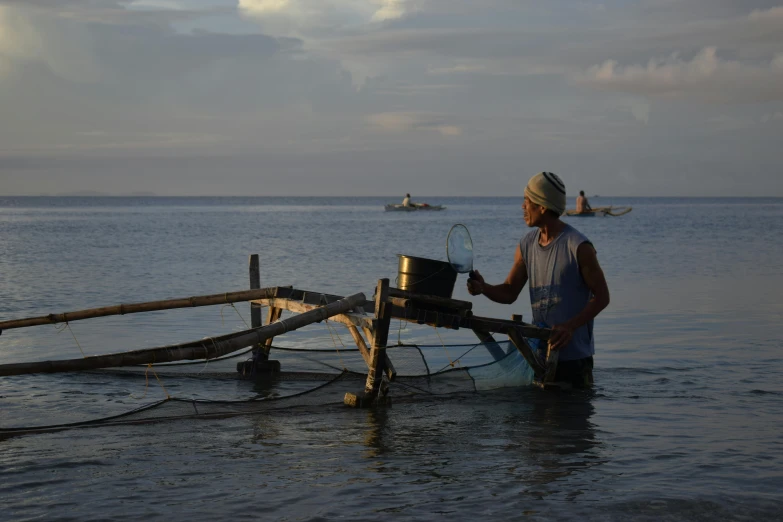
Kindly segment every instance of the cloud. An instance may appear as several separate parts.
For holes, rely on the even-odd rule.
[[[779,121],[783,121],[783,112],[778,111],[776,112],[763,115],[761,119],[762,123],[765,123]]]
[[[458,136],[462,134],[462,130],[460,127],[452,125],[441,125],[436,128],[442,135],[447,136]]]
[[[292,0],[239,0],[238,5],[239,9],[244,11],[249,15],[262,17],[268,14],[284,12],[292,7]]]
[[[384,132],[399,133],[404,133],[421,130],[434,130],[444,136],[458,136],[462,134],[462,127],[447,122],[447,118],[441,115],[424,112],[385,112],[372,114],[367,117],[367,121],[376,129]]]
[[[630,109],[632,114],[636,120],[648,124],[649,120],[650,112],[651,108],[649,103],[632,103]]]
[[[0,5],[0,54],[8,59],[19,59],[26,60],[33,59],[43,54],[43,44],[41,36],[29,19],[19,10],[11,7]]]
[[[93,42],[89,33],[81,23],[39,11],[30,11],[20,8],[0,5],[0,58],[4,57],[7,61],[24,63],[35,62],[44,63],[59,76],[70,81],[82,83],[95,80],[99,73],[92,50]],[[9,68],[7,64],[6,74]]]
[[[753,10],[748,16],[748,18],[751,22],[763,25],[768,25],[772,28],[780,28],[783,24],[783,6],[777,6],[766,10],[758,9]]]
[[[350,129],[364,127],[361,103],[350,76],[338,62],[306,51],[299,39],[257,34],[234,34],[199,31],[185,33],[153,23],[141,22],[129,11],[130,23],[117,26],[114,12],[111,23],[83,22],[54,9],[28,8],[17,4],[0,8],[0,119],[8,124],[0,126],[0,154],[7,151],[82,150],[134,149],[142,155],[152,149],[192,149],[194,144],[208,149],[233,150],[237,148],[322,148],[345,136]],[[71,0],[68,10],[88,5]]]
[[[480,64],[474,64],[470,65],[466,64],[457,64],[457,65],[441,67],[436,67],[430,66],[427,70],[428,74],[435,75],[462,74],[479,73],[486,70],[486,65]]]
[[[706,47],[689,61],[675,54],[665,59],[651,59],[646,66],[636,65],[621,66],[615,60],[607,60],[603,64],[594,66],[576,78],[579,83],[601,89],[662,98],[684,98],[708,102],[733,103],[783,101],[783,54],[777,56],[768,63],[756,65],[719,58],[716,47]]]
[[[182,3],[171,0],[135,0],[128,4],[127,5],[128,9],[139,9],[162,10],[174,10],[179,11],[187,9]]]
[[[486,167],[483,193],[503,193],[502,181],[519,175],[519,158],[555,171],[583,173],[602,194],[601,181],[620,168],[634,173],[629,183],[659,178],[682,168],[729,171],[739,164],[757,171],[779,163],[780,152],[773,129],[781,122],[780,71],[783,67],[783,8],[769,0],[644,0],[629,3],[574,0],[219,0],[0,0],[0,115],[0,156],[73,158],[71,166],[59,171],[60,161],[40,162],[40,184],[57,178],[92,188],[89,179],[103,183],[137,183],[133,176],[112,177],[117,171],[166,174],[173,194],[185,186],[206,194],[213,190],[241,193],[255,185],[263,168],[282,194],[338,186],[356,193],[377,193],[384,186],[365,172],[385,161],[390,173],[405,163],[416,180],[424,170],[439,182]],[[755,190],[779,192],[780,182],[770,178]],[[15,190],[36,186],[20,173]],[[217,188],[224,177],[234,180],[231,187]],[[193,175],[210,182],[196,188]],[[0,169],[0,185],[5,187],[8,174]],[[139,158],[132,165],[116,158]],[[665,163],[647,164],[652,155]]]
[[[483,74],[512,75],[550,74],[568,76],[610,59],[625,64],[644,64],[652,57],[665,57],[675,53],[681,56],[692,56],[707,47],[719,48],[726,56],[750,65],[757,60],[769,60],[783,48],[783,6],[736,13],[739,5],[719,0],[684,2],[641,2],[637,5],[595,11],[586,19],[585,11],[573,12],[578,8],[568,1],[539,4],[493,0],[476,4],[449,0],[435,4],[431,1],[416,2],[416,10],[397,22],[372,30],[357,31],[323,43],[340,56],[394,68],[420,62],[433,73],[459,73],[452,67],[481,65]],[[763,3],[750,1],[746,10]]]
[[[338,34],[343,31],[354,31],[370,25],[400,19],[412,10],[406,0],[332,0],[328,2],[323,0],[238,0],[238,10],[246,16],[258,20],[263,28],[273,34],[282,34],[309,35],[317,38],[332,34]]]
[[[406,14],[407,10],[406,2],[403,0],[380,0],[381,6],[372,16],[372,21],[378,21],[393,20],[401,18]]]

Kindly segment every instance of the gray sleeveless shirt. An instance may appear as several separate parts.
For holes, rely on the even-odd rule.
[[[522,238],[520,242],[521,252],[528,271],[530,296],[534,324],[551,327],[569,320],[582,311],[592,297],[592,293],[582,277],[577,259],[577,249],[583,242],[591,243],[586,237],[567,223],[561,234],[545,247],[539,244],[540,230],[536,229]],[[560,351],[559,360],[564,361],[591,357],[594,353],[593,330],[593,320],[574,331],[572,339],[568,345]]]

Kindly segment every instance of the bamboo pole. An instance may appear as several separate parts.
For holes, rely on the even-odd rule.
[[[268,319],[267,324],[272,324],[281,319],[282,313],[282,309],[280,308],[270,307],[268,313]],[[262,345],[262,349],[264,354],[264,357],[268,357],[273,341],[273,337],[269,337]]]
[[[369,367],[371,363],[371,352],[356,326],[351,325],[347,327],[356,344],[365,362]],[[397,375],[396,370],[393,365],[387,354],[385,355],[384,371],[389,381],[394,381]]]
[[[414,303],[418,302],[423,303],[440,306],[456,310],[472,310],[472,302],[452,299],[435,296],[419,294],[391,287],[390,286],[388,294],[389,298],[397,298],[410,300]]]
[[[166,362],[189,359],[213,359],[248,346],[253,346],[267,339],[347,311],[364,302],[365,298],[364,294],[358,293],[316,309],[261,327],[222,336],[182,344],[113,354],[93,356],[75,359],[8,364],[0,365],[0,376],[5,376],[35,373],[53,373]]]
[[[389,279],[379,279],[375,294],[375,309],[376,325],[373,331],[364,330],[372,344],[367,362],[369,368],[364,390],[357,393],[346,392],[343,400],[345,405],[361,408],[390,403],[386,394],[388,390],[388,384],[384,382],[383,375],[385,364],[388,359],[386,352],[386,347],[391,316],[391,303],[387,303],[389,295]]]
[[[518,329],[511,328],[507,331],[507,335],[520,353],[525,359],[534,371],[536,378],[539,378],[543,376],[546,370],[541,364],[528,343]]]
[[[391,308],[387,302],[388,298],[389,280],[385,278],[379,280],[376,289],[376,294],[375,315],[378,321],[374,335],[370,354],[369,369],[365,387],[365,394],[375,400],[381,393],[384,366],[386,358],[386,347],[391,316]]]
[[[371,353],[366,343],[362,337],[361,334],[355,326],[347,326],[348,329],[358,348],[361,355],[365,362],[369,368],[371,357]]]
[[[300,313],[309,311],[322,305],[311,304],[286,298],[276,298],[263,299],[255,301],[269,307]],[[334,321],[349,326],[353,325],[359,328],[375,328],[375,319],[371,316],[354,312],[350,312],[345,314],[340,314],[331,318]],[[364,307],[365,303],[359,306]]]
[[[0,321],[0,331],[10,329],[27,327],[48,324],[54,324],[99,317],[181,308],[207,306],[269,298],[274,297],[276,287],[270,287],[241,291],[229,292],[221,294],[215,294],[129,304],[125,304],[75,311],[23,319]]]
[[[506,356],[506,354],[494,338],[489,332],[478,329],[471,329],[488,351],[495,361],[500,360]]]

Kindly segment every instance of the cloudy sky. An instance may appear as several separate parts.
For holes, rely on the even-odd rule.
[[[519,195],[526,180],[541,169],[558,173],[570,189],[605,195],[742,196],[783,196],[783,0],[153,0],[0,0],[0,195],[73,193],[87,190],[116,194],[151,192],[160,195],[443,195]]]

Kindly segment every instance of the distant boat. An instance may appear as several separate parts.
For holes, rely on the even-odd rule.
[[[430,205],[426,203],[416,203],[409,206],[404,206],[401,204],[389,204],[385,205],[385,211],[401,211],[405,212],[416,211],[438,211],[446,209],[446,207],[441,205]]]
[[[596,207],[584,212],[578,212],[574,209],[570,209],[565,212],[567,216],[581,217],[612,216],[620,216],[626,214],[632,210],[632,207],[614,207],[610,206],[608,207]]]

